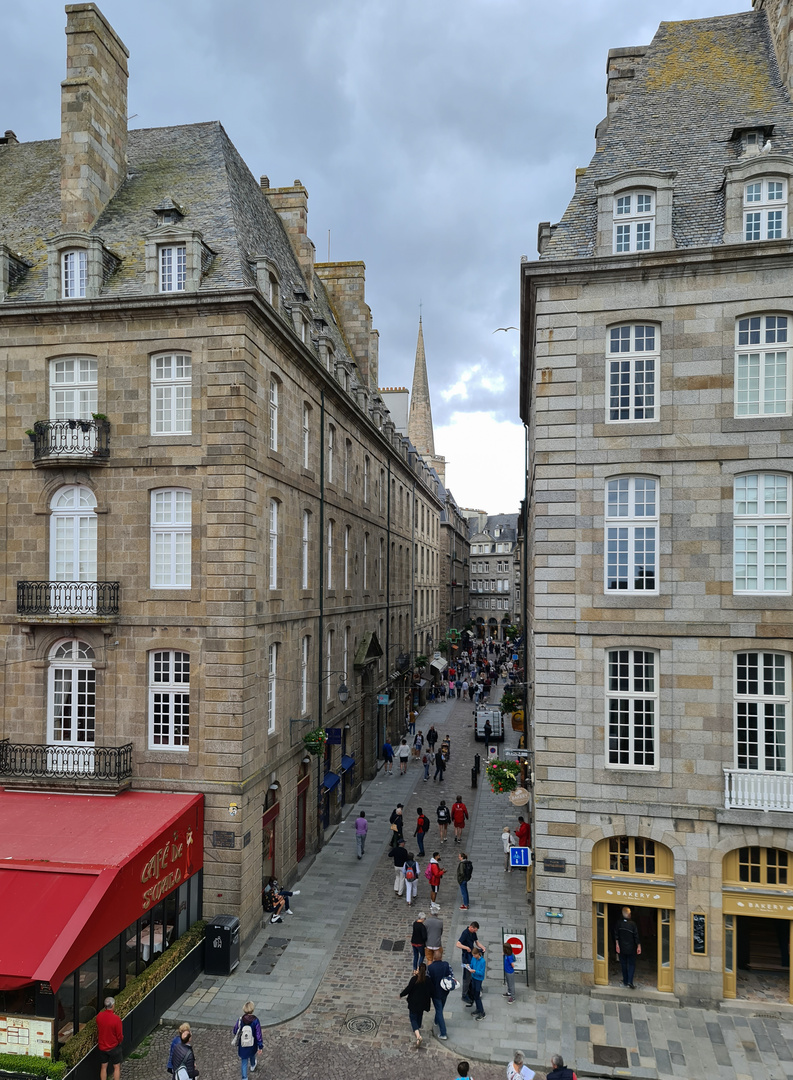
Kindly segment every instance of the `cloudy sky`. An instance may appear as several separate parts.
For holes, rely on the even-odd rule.
[[[750,0],[477,0],[286,0],[101,0],[99,5],[130,51],[130,127],[153,127],[220,119],[256,177],[266,173],[275,187],[300,179],[309,190],[309,229],[320,260],[327,257],[329,232],[333,260],[363,259],[367,267],[367,296],[380,337],[380,385],[410,385],[421,302],[438,452],[448,457],[447,479],[459,503],[494,513],[516,511],[523,491],[523,431],[518,418],[518,333],[493,330],[519,324],[519,257],[536,258],[537,223],[559,219],[572,193],[575,167],[587,164],[594,150],[593,130],[605,113],[605,65],[608,48],[649,43],[658,23],[749,10]],[[1,129],[12,128],[23,142],[59,136],[60,82],[65,73],[64,4],[58,0],[28,0],[0,7],[4,60],[0,71]]]

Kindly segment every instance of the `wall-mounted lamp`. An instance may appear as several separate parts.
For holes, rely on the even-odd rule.
[[[347,722],[344,726],[343,730],[345,731],[349,731],[350,729],[350,724],[348,723]]]
[[[311,763],[311,759],[310,755],[306,755],[302,760],[302,764],[307,765]]]
[[[343,679],[342,679],[337,692],[338,699],[341,704],[345,704],[349,697],[349,690]]]
[[[274,782],[269,786],[269,790],[274,791],[280,790],[279,789],[280,785],[278,782]]]
[[[544,913],[550,919],[563,919],[564,915],[563,911],[560,909],[556,912],[549,910]]]

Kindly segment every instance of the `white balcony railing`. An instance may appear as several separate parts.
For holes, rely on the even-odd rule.
[[[745,809],[767,811],[782,811],[793,812],[793,774],[776,772],[724,769],[725,783],[725,809]]]

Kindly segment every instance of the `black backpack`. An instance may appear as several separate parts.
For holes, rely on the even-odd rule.
[[[437,816],[439,823],[448,824],[450,821],[450,812],[448,807],[443,807],[438,809]]]
[[[466,859],[463,863],[463,878],[465,882],[470,881],[472,876],[473,868],[471,860]]]
[[[422,815],[421,820],[421,827],[423,832],[426,833],[429,831],[431,825],[430,821],[426,815]]]

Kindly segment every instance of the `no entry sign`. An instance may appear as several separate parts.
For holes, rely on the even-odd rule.
[[[515,961],[514,968],[517,971],[526,971],[526,938],[525,933],[519,933],[503,931],[503,944],[511,946],[513,951]]]

